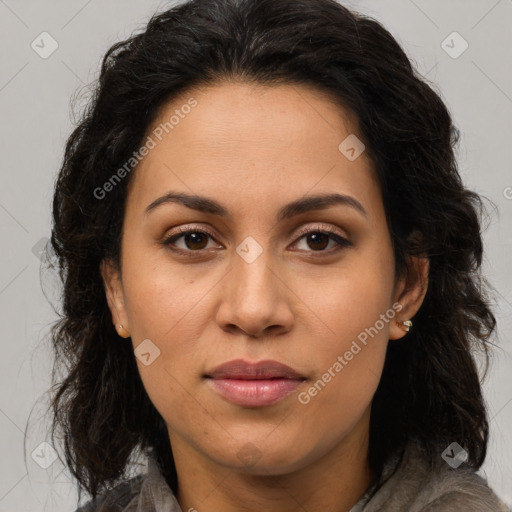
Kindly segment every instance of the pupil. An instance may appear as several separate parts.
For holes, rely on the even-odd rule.
[[[205,234],[200,233],[190,233],[186,235],[185,234],[185,238],[186,246],[190,249],[200,249],[204,248],[204,241],[203,239],[203,244],[200,243],[202,236],[205,240],[206,238]],[[200,246],[201,247],[194,246],[194,244],[199,244]]]
[[[320,247],[312,247],[314,249],[325,249],[325,248],[328,244],[329,239],[327,235],[323,233],[317,233],[309,235],[308,236],[310,241],[313,240],[313,246],[316,244],[320,243]],[[323,243],[322,245],[321,241],[322,237],[324,237],[324,242],[327,241],[327,243]],[[320,242],[318,238],[318,237],[320,237]]]

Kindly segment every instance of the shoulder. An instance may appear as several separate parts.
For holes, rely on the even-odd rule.
[[[444,462],[441,458],[433,467],[428,464],[426,456],[416,444],[409,444],[402,461],[396,472],[387,480],[362,509],[365,512],[395,512],[399,510],[414,512],[511,512],[488,485],[485,479],[478,475],[473,469],[461,467],[454,469]],[[387,466],[387,473],[392,464]]]
[[[450,469],[434,473],[427,482],[430,498],[425,493],[425,506],[417,510],[421,512],[454,512],[458,511],[471,512],[509,512],[509,510],[488,485],[485,479],[469,469]]]
[[[74,512],[131,512],[155,510],[165,510],[169,512],[182,512],[178,502],[167,482],[158,462],[156,453],[152,448],[147,451],[147,466],[143,472],[130,479],[120,483],[112,489],[104,492]]]
[[[112,489],[100,494],[96,498],[89,501],[74,512],[131,512],[130,504],[135,501],[134,499],[138,497],[144,479],[144,475],[137,475],[129,480],[119,484]]]

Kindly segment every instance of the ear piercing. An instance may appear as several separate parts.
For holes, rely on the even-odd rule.
[[[126,331],[122,325],[123,324],[119,324],[119,329],[118,333],[120,337],[126,338],[130,337],[129,333],[126,335],[121,334],[119,331],[124,331],[122,330]]]
[[[411,320],[407,320],[402,322],[396,322],[400,325],[401,325],[403,330],[407,332],[409,332],[411,325],[412,327],[412,322]]]

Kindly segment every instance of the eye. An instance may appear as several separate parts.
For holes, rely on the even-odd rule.
[[[163,244],[173,246],[172,249],[185,254],[192,252],[198,252],[207,248],[206,246],[208,242],[208,237],[214,239],[213,234],[206,230],[195,228],[182,228],[180,227],[176,229],[177,234],[172,234],[163,241]],[[184,247],[176,246],[176,242],[181,239],[183,238]]]
[[[330,254],[334,253],[346,247],[352,246],[353,244],[338,234],[336,230],[330,227],[322,228],[320,225],[315,228],[306,228],[299,231],[298,235],[301,235],[298,242],[304,239],[305,243],[313,250],[309,252],[329,253]],[[330,242],[334,242],[334,247],[329,250],[325,250],[329,245]],[[308,251],[307,247],[305,250]]]

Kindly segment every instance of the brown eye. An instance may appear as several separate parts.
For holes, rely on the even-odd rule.
[[[173,246],[177,251],[188,252],[198,252],[207,248],[208,240],[209,238],[213,239],[213,235],[206,231],[198,229],[182,229],[180,228],[178,233],[167,237],[162,244]],[[176,243],[182,238],[184,246],[179,247]]]
[[[204,249],[207,244],[209,235],[205,234],[201,232],[190,232],[181,236],[184,238],[184,242],[188,249],[197,250]]]
[[[314,252],[331,254],[340,250],[346,247],[351,247],[353,244],[329,228],[324,229],[316,228],[318,229],[303,230],[298,234],[301,235],[296,243],[297,244],[304,239],[306,247],[299,249],[308,252]],[[328,248],[330,242],[334,242],[334,246],[330,251]]]

